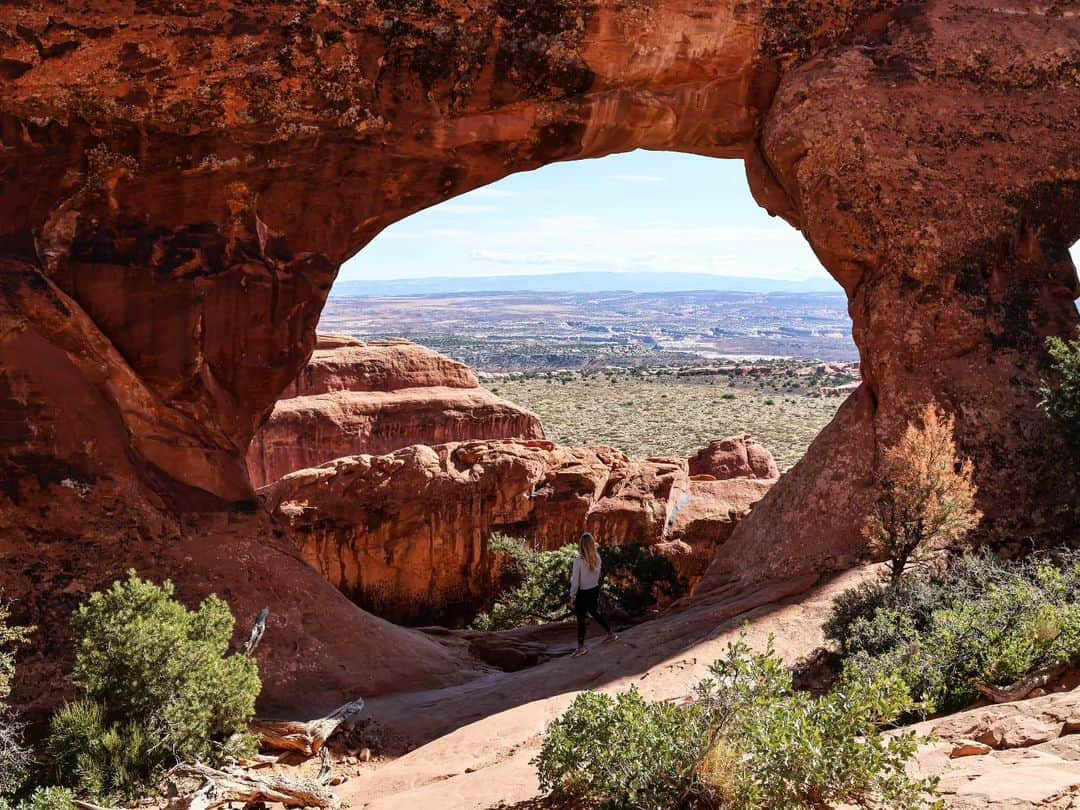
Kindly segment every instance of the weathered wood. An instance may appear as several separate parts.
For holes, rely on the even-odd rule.
[[[329,749],[324,746],[320,753],[320,769],[317,778],[318,783],[324,785],[329,785],[333,776],[332,765]]]
[[[297,751],[309,756],[317,755],[342,723],[360,713],[364,706],[364,699],[360,698],[338,708],[328,716],[310,721],[271,721],[255,720],[250,724],[251,731],[259,737],[263,746],[271,749]]]
[[[256,775],[234,767],[216,769],[200,764],[182,764],[173,769],[174,776],[203,780],[203,786],[193,794],[169,800],[168,810],[210,810],[229,803],[277,802],[289,807],[341,808],[341,802],[331,790],[315,781],[291,779],[271,774],[265,775]]]
[[[261,641],[266,631],[266,624],[270,611],[268,607],[261,610],[250,632],[249,637],[243,646],[242,653],[247,656],[251,656]]]
[[[1007,687],[997,687],[979,682],[975,684],[976,689],[994,703],[1002,703],[1018,701],[1026,698],[1035,690],[1045,686],[1051,681],[1064,673],[1068,668],[1068,664],[1057,664],[1032,673],[1021,680]]]

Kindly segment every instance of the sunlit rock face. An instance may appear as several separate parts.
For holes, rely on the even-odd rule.
[[[876,459],[926,399],[934,397],[956,414],[961,449],[975,459],[986,538],[1040,537],[1055,529],[1052,509],[1069,485],[1058,458],[1059,438],[1035,409],[1043,337],[1075,328],[1076,272],[1065,248],[1080,236],[1079,19],[1074,1],[1034,6],[1025,0],[747,0],[391,2],[43,1],[0,6],[0,178],[0,451],[4,474],[0,495],[0,583],[38,627],[32,662],[54,662],[61,653],[70,602],[133,565],[171,575],[192,595],[212,581],[247,614],[284,595],[261,571],[298,583],[313,605],[339,596],[299,561],[270,560],[272,527],[255,514],[245,457],[248,442],[313,352],[318,315],[340,264],[392,221],[515,171],[640,147],[744,158],[758,202],[798,227],[848,294],[865,382],[798,465],[723,545],[701,592],[729,582],[836,568],[857,557]],[[314,638],[324,611],[300,608],[264,644],[264,682],[289,670],[299,638]],[[230,543],[237,536],[268,539],[246,547],[242,572],[207,558],[157,555],[160,544]],[[352,612],[333,618],[342,635],[308,654],[306,666],[350,660]],[[225,534],[194,528],[210,513],[230,523]]]
[[[466,440],[507,438],[544,439],[544,431],[537,416],[483,389],[469,367],[406,340],[377,341],[369,344],[335,338],[324,341],[321,336],[313,356],[276,405],[268,421],[257,431],[247,451],[247,467],[253,486],[260,487],[288,473],[349,455],[387,453],[414,444],[435,444]]]
[[[473,617],[491,598],[498,583],[487,541],[496,532],[523,539],[534,548],[552,550],[577,541],[583,531],[591,531],[604,547],[632,544],[651,546],[671,560],[677,572],[695,586],[717,549],[776,481],[733,474],[725,479],[690,477],[685,460],[669,458],[634,459],[612,448],[566,448],[544,441],[506,441],[417,445],[383,456],[362,455],[340,458],[319,467],[290,473],[260,491],[266,506],[316,569],[361,607],[393,621],[411,623],[453,622]],[[754,445],[761,459],[773,462],[767,450]]]

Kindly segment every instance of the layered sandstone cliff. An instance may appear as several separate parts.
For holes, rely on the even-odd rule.
[[[482,388],[473,372],[464,365],[409,341],[378,341],[367,344],[336,336],[320,341],[308,364],[279,400],[267,422],[258,430],[247,451],[247,466],[253,486],[260,487],[294,471],[315,466],[346,455],[388,453],[413,444],[434,444],[468,440],[505,438],[544,439],[544,433],[538,417]]]
[[[275,552],[273,528],[254,512],[245,458],[248,443],[313,351],[319,314],[339,266],[393,221],[516,171],[641,147],[743,159],[758,202],[798,227],[848,296],[864,380],[809,452],[724,543],[702,594],[734,579],[784,578],[846,566],[864,552],[859,527],[871,502],[880,452],[932,398],[956,415],[960,447],[975,463],[984,539],[1054,538],[1075,484],[1062,470],[1060,436],[1036,408],[1046,335],[1068,335],[1076,326],[1077,275],[1067,249],[1080,235],[1080,23],[1076,0],[726,0],[393,2],[186,0],[40,2],[0,4],[0,529],[0,586],[19,601],[22,620],[39,626],[29,660],[54,663],[64,648],[68,594],[106,583],[130,566],[173,576],[193,596],[210,580],[246,611],[288,597],[299,601],[261,650],[268,693],[286,696],[301,639],[320,638],[303,660],[311,670],[360,665],[352,641],[370,618],[346,605],[332,617],[319,608],[339,594]],[[245,556],[243,569],[229,568],[229,547],[213,558],[159,555],[180,536],[193,548],[222,542]],[[231,530],[204,537],[190,527],[223,520]],[[42,570],[76,584],[42,589]],[[21,694],[47,692],[35,678],[19,684]]]
[[[778,479],[732,475],[726,480],[691,478],[685,460],[664,458],[634,459],[610,448],[570,449],[542,441],[495,441],[413,446],[389,455],[348,457],[287,475],[261,491],[267,507],[297,544],[306,559],[332,583],[365,609],[398,622],[446,621],[471,614],[492,594],[492,569],[486,540],[496,531],[522,538],[539,548],[553,549],[576,541],[583,531],[593,532],[605,545],[637,543],[658,547],[692,583],[699,578],[718,547],[729,539],[733,529]],[[768,451],[745,436],[725,442],[745,455],[748,445],[762,462],[773,463]]]

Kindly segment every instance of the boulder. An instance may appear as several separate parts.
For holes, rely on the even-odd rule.
[[[282,399],[343,391],[362,392],[387,392],[416,388],[439,387],[474,390],[480,386],[476,375],[465,365],[427,348],[406,340],[383,340],[364,343],[349,337],[320,335],[314,352],[298,376],[281,395]]]
[[[718,480],[724,480],[734,478],[754,478],[776,481],[781,475],[770,451],[747,434],[714,440],[689,459],[689,472],[693,475],[710,476]]]

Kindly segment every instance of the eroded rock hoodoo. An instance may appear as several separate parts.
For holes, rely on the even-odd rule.
[[[544,441],[506,441],[412,446],[389,455],[348,457],[287,475],[261,491],[267,507],[296,542],[307,560],[345,594],[376,615],[401,622],[434,622],[472,615],[494,586],[487,540],[495,531],[526,539],[539,548],[552,549],[575,542],[583,531],[591,531],[607,545],[636,543],[658,547],[694,585],[719,547],[779,477],[749,477],[736,469],[723,480],[690,478],[685,460],[670,458],[635,459],[610,448],[570,449]],[[776,469],[769,451],[746,436],[724,440],[724,446],[752,452],[766,468]]]
[[[277,403],[268,421],[256,433],[247,452],[247,466],[253,486],[260,487],[294,471],[315,466],[346,455],[387,453],[414,444],[433,444],[456,441],[505,438],[544,439],[541,421],[533,414],[491,393],[480,385],[474,373],[464,365],[409,341],[399,340],[365,343],[338,336],[320,338],[311,359]]]
[[[260,650],[268,697],[286,699],[297,681],[317,672],[377,690],[399,688],[384,658],[356,653],[357,636],[389,638],[295,555],[256,509],[244,461],[248,443],[312,354],[317,319],[339,265],[394,220],[518,170],[643,147],[743,159],[757,200],[799,228],[848,295],[864,380],[808,453],[723,544],[699,594],[726,584],[841,568],[863,552],[859,528],[872,498],[878,454],[931,397],[956,414],[959,445],[975,464],[985,539],[1052,536],[1069,484],[1055,466],[1060,439],[1036,407],[1043,338],[1075,329],[1077,278],[1067,247],[1080,237],[1080,21],[1073,2],[906,0],[728,0],[704,5],[683,0],[429,3],[283,2],[40,3],[1,5],[0,228],[0,585],[37,627],[33,662],[56,662],[73,601],[132,567],[175,578],[186,600],[215,589],[231,601],[242,623],[267,604],[287,605]],[[437,682],[456,665],[432,652],[431,666],[410,684]],[[43,694],[37,678],[26,678],[19,694]]]

